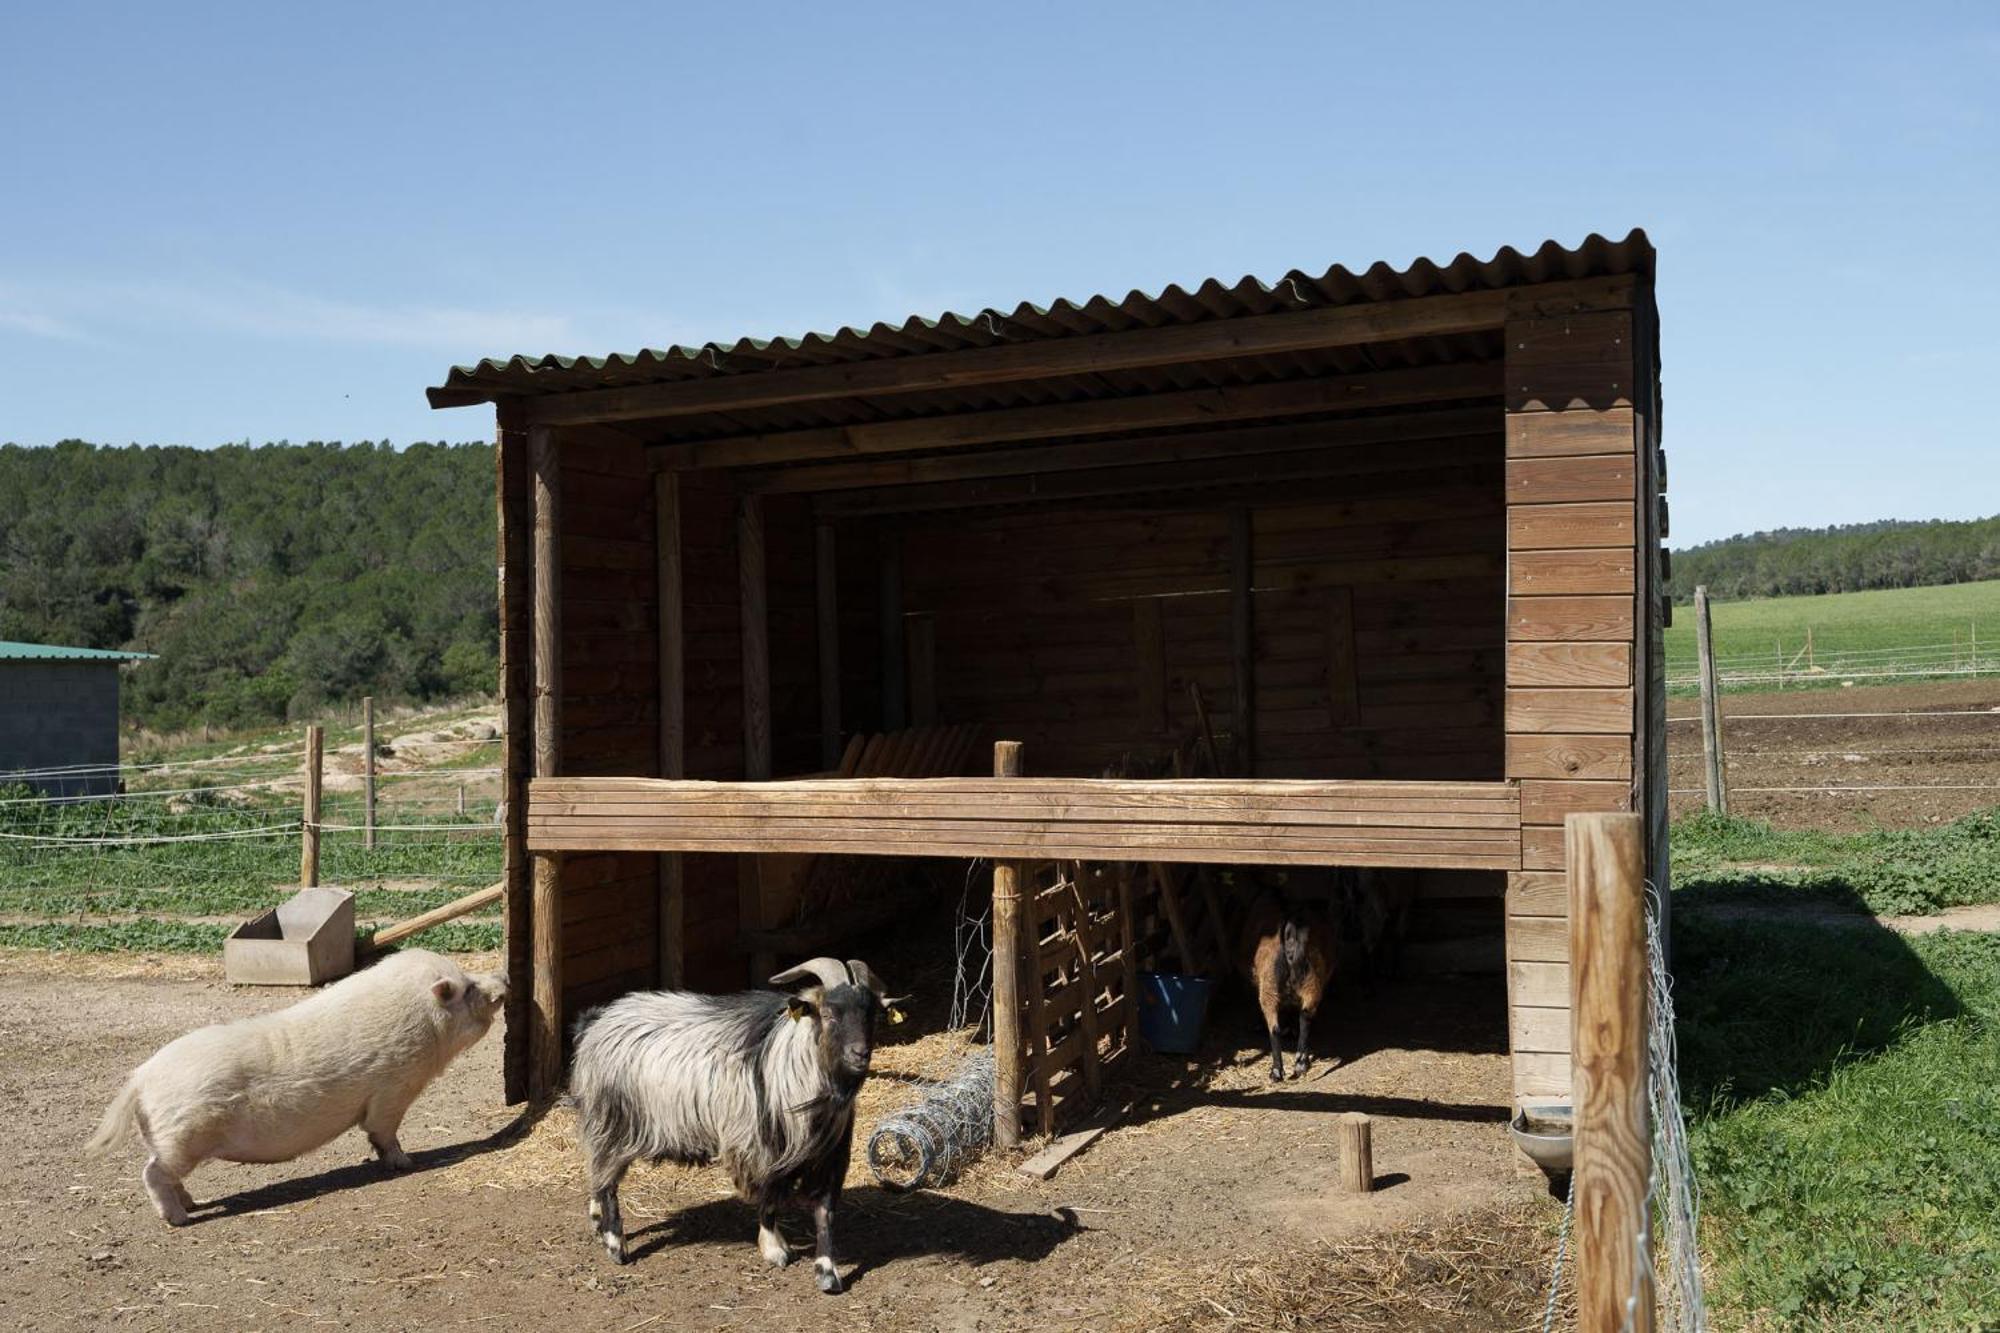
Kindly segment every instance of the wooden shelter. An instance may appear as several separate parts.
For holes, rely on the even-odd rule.
[[[1185,867],[1216,863],[1413,867],[1425,901],[1482,904],[1497,959],[1504,939],[1516,1100],[1563,1099],[1571,1087],[1563,817],[1574,810],[1645,811],[1654,864],[1664,866],[1663,536],[1653,247],[1636,230],[1624,239],[1352,273],[1345,269],[868,328],[609,358],[490,361],[452,371],[432,405],[497,404],[505,771],[509,1098],[544,1094],[559,1082],[564,1029],[582,1007],[655,983],[736,988],[756,954],[784,952],[782,896],[805,858],[842,853],[992,858],[1023,903],[1023,1039],[1042,1042],[1025,1091],[1050,1124],[1048,1071],[1090,1078],[1132,1018],[1131,971],[1154,927],[1192,955],[1211,881]],[[1220,777],[1105,778],[1136,753],[1158,761],[1205,727]],[[990,776],[985,741],[1021,741],[1026,777]]]

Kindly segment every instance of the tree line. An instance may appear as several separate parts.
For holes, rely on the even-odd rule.
[[[1689,602],[1698,583],[1725,600],[1948,584],[2000,578],[2000,516],[1964,521],[1885,521],[1818,528],[1789,528],[1732,537],[1672,552],[1670,589],[1676,602]]]
[[[147,651],[160,656],[131,670],[121,696],[128,719],[165,730],[200,722],[247,725],[312,715],[327,705],[371,694],[387,699],[429,700],[494,689],[498,664],[492,445],[280,444],[213,447],[107,447],[68,440],[51,448],[0,446],[0,639]]]

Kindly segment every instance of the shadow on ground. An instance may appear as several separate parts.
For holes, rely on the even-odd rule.
[[[192,1220],[195,1224],[252,1213],[375,1184],[398,1174],[372,1159],[199,1202]],[[525,1137],[541,1118],[542,1110],[525,1110],[499,1129],[481,1139],[410,1153],[418,1174],[507,1147]]]
[[[1937,978],[1903,937],[1871,920],[1803,912],[1795,922],[1767,916],[1732,918],[1726,909],[1743,901],[1734,893],[1712,896],[1701,890],[1680,890],[1674,894],[1673,965],[1682,1088],[1685,1101],[1696,1108],[1731,1103],[1774,1093],[1795,1094],[1820,1084],[1839,1065],[1884,1049],[1914,1027],[1959,1016],[1962,1008],[1950,988]]]
[[[976,1267],[1004,1260],[1039,1261],[1083,1229],[1072,1212],[1011,1212],[928,1191],[903,1195],[871,1186],[846,1191],[835,1217],[836,1250],[843,1264],[855,1265],[844,1281],[852,1287],[874,1270],[906,1258],[944,1255]],[[651,1225],[633,1230],[628,1240],[633,1264],[643,1274],[647,1258],[662,1250],[691,1245],[741,1247],[747,1255],[753,1250],[757,1229],[755,1209],[736,1199],[721,1199],[680,1210]],[[811,1229],[803,1215],[795,1212],[781,1217],[780,1226],[804,1261],[811,1260]]]

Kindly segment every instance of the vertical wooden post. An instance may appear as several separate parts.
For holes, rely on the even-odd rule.
[[[903,614],[901,533],[891,531],[883,534],[879,576],[880,658],[882,731],[899,731],[907,725],[907,703]]]
[[[372,851],[376,846],[376,758],[373,696],[365,696],[363,700],[364,802],[364,846]]]
[[[1707,809],[1725,816],[1729,810],[1718,679],[1712,647],[1710,607],[1705,585],[1698,585],[1694,595],[1698,659],[1698,670]]]
[[[1254,647],[1254,562],[1251,515],[1248,507],[1237,507],[1229,513],[1229,543],[1232,659],[1236,705],[1237,752],[1242,776],[1254,778],[1256,770],[1256,737]]]
[[[1340,1160],[1339,1164],[1341,1188],[1346,1193],[1366,1193],[1374,1191],[1375,1179],[1372,1152],[1372,1120],[1366,1113],[1348,1112],[1340,1115],[1336,1122],[1336,1132],[1339,1145]]]
[[[837,534],[832,524],[821,522],[816,529],[816,598],[821,746],[821,767],[828,771],[836,770],[841,757],[841,691],[837,586]]]
[[[994,1143],[1003,1150],[1018,1147],[1020,1139],[1020,1102],[1023,1077],[1023,1047],[1020,1024],[1021,889],[1024,876],[1019,862],[996,861],[993,868],[992,915],[993,998],[992,1031],[995,1056],[994,1111]],[[1021,776],[1023,746],[1016,741],[999,741],[994,746],[994,777],[1013,778]]]
[[[532,518],[532,598],[531,611],[533,778],[550,778],[559,774],[561,669],[560,652],[560,459],[550,427],[536,425],[529,430]],[[560,900],[561,862],[559,853],[533,853],[532,917],[533,987],[530,1012],[529,1091],[531,1100],[544,1101],[555,1095],[562,1077],[562,974],[565,961]]]
[[[1117,908],[1119,914],[1121,965],[1125,1003],[1123,1025],[1125,1046],[1136,1051],[1138,1043],[1138,1009],[1140,1001],[1137,977],[1136,928],[1132,887],[1134,863],[1120,862],[1116,868]]]
[[[460,818],[466,814],[465,786],[461,783],[456,790],[456,813]]]
[[[1644,881],[1645,818],[1628,812],[1568,815],[1566,826],[1576,1123],[1572,1189],[1577,1240],[1578,1328],[1593,1333],[1629,1328],[1641,1333],[1653,1330],[1653,1292],[1650,1254],[1641,1255],[1642,1238],[1649,1225],[1647,1195],[1651,1146],[1648,1122],[1648,1016]]]
[[[659,775],[666,780],[685,777],[685,691],[684,658],[685,624],[683,597],[679,475],[663,471],[655,475],[656,590],[659,611],[658,634]],[[684,983],[684,867],[680,852],[661,853],[658,865],[657,950],[657,984],[663,988],[680,988]]]
[[[772,757],[765,537],[762,498],[753,494],[739,498],[737,526],[741,619],[744,767],[745,780],[764,781],[772,777]]]
[[[321,799],[323,766],[323,731],[321,725],[313,724],[306,728],[302,811],[301,866],[300,877],[301,887],[316,887],[319,882]]]
[[[934,726],[938,720],[936,689],[936,652],[935,617],[928,612],[906,617],[907,690],[911,725],[918,727]]]

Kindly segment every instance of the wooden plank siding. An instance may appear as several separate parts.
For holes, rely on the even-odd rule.
[[[1506,777],[1521,784],[1521,865],[1508,878],[1506,925],[1510,1033],[1516,1101],[1569,1097],[1568,895],[1561,821],[1574,810],[1630,810],[1635,800],[1635,736],[1643,682],[1634,673],[1642,591],[1652,583],[1639,575],[1651,473],[1635,444],[1639,377],[1631,309],[1568,313],[1539,302],[1512,305],[1504,333],[1507,534]]]
[[[590,431],[558,431],[557,449],[562,476],[561,662],[561,770],[565,775],[650,774],[660,772],[659,582],[654,482],[644,450],[637,442]],[[562,859],[560,889],[563,950],[561,1008],[563,1033],[580,1009],[656,982],[660,963],[661,871],[659,857],[628,852],[567,855]]]

